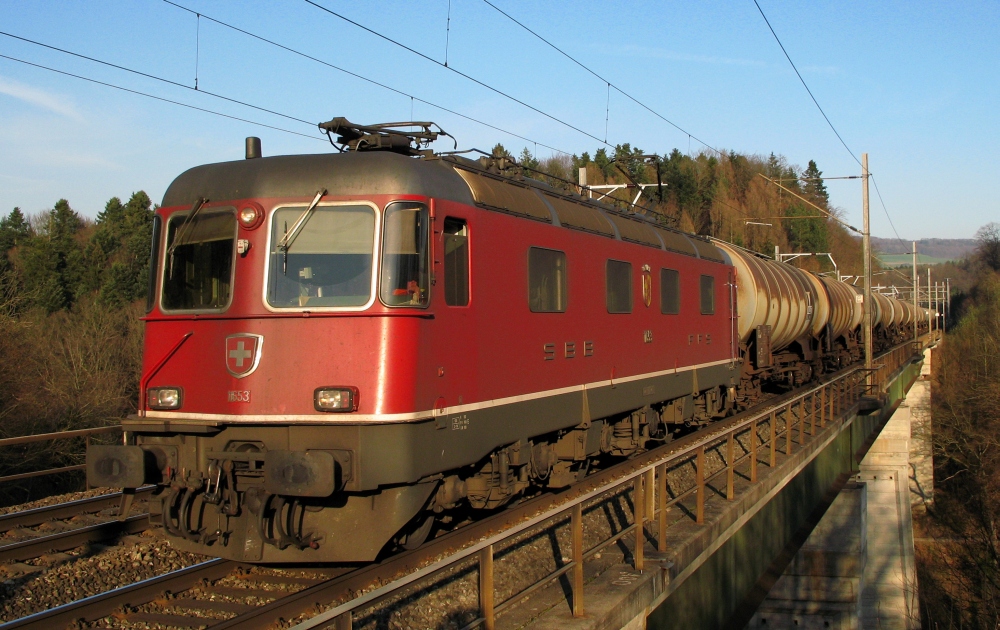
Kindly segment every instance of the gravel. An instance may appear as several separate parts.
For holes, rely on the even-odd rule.
[[[113,494],[118,491],[108,488],[99,488],[91,490],[55,495],[34,501],[0,508],[0,515],[25,511],[40,507],[45,507],[57,504],[69,502],[82,499],[95,497],[109,494]]]
[[[20,563],[0,565],[0,621],[8,621],[188,566],[206,561],[206,557],[172,549],[160,529],[150,529],[139,535],[126,537],[114,546],[92,544],[79,547],[66,553],[48,555]]]

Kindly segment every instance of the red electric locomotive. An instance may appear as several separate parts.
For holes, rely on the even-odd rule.
[[[88,473],[94,485],[129,487],[157,483],[150,511],[180,548],[249,562],[371,561],[386,544],[419,545],[435,518],[463,500],[478,508],[499,507],[534,483],[559,488],[575,481],[597,453],[630,454],[667,435],[666,423],[723,415],[739,376],[732,268],[713,244],[529,179],[507,177],[504,159],[473,160],[414,151],[406,135],[340,124],[336,131],[352,150],[339,154],[263,158],[249,139],[247,160],[195,167],[172,182],[156,215],[139,414],[124,421],[130,445],[90,449]]]
[[[852,351],[857,323],[840,325],[838,342],[815,340],[834,330],[818,320],[811,305],[830,302],[823,284],[784,264],[800,293],[768,307],[765,261],[759,286],[765,297],[741,326],[737,314],[738,291],[732,257],[751,256],[531,179],[502,156],[473,160],[421,150],[411,142],[436,138],[427,125],[416,135],[384,126],[362,127],[338,119],[322,125],[348,149],[342,154],[260,157],[259,141],[248,139],[246,160],[195,167],[172,182],[155,216],[140,411],[125,421],[127,445],[90,448],[87,475],[94,486],[126,487],[156,484],[149,512],[181,549],[248,562],[335,562],[372,560],[388,545],[415,547],[426,538],[436,520],[461,504],[486,509],[502,506],[532,485],[559,488],[575,482],[598,455],[627,456],[669,438],[673,425],[705,423],[749,404],[763,379],[784,375],[792,385],[813,373],[802,361],[821,367],[823,350]],[[790,335],[783,355],[755,350],[773,335]],[[845,323],[852,305],[833,309]]]

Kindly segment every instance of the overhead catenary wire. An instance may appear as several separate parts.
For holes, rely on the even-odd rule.
[[[878,187],[877,183],[873,174],[869,173],[873,186],[874,187],[878,198],[891,227],[896,237],[902,244],[906,244],[899,235],[892,221]]]
[[[781,41],[761,7],[758,0],[753,0],[754,3],[777,43],[805,89],[827,123],[838,139],[854,160],[861,166],[861,162],[844,140],[823,109],[807,84]],[[869,175],[876,190],[876,192],[888,221],[897,239],[905,245],[905,243],[898,233],[894,225],[888,212],[887,208],[875,182],[874,175],[869,172]]]
[[[854,160],[861,166],[861,162],[857,157],[844,140],[831,121],[808,86],[771,24],[761,7],[758,0],[752,0],[760,13],[771,33],[805,89],[827,123],[838,139]]]
[[[566,151],[524,136],[420,97],[336,65],[327,61],[246,30],[224,21],[195,11],[176,2],[169,0],[163,0],[165,3],[187,12],[199,15],[203,18],[224,27],[244,35],[327,67],[378,87],[472,122],[530,143],[534,143],[567,156],[572,154]]]
[[[5,59],[52,72],[137,95],[198,111],[211,114],[233,120],[266,128],[281,132],[317,140],[325,143],[328,140],[324,137],[315,136],[235,116],[162,97],[72,73],[7,55],[0,54],[0,58]]]
[[[489,6],[550,47],[601,81],[607,84],[610,98],[610,89],[613,89],[645,110],[682,133],[693,139],[717,155],[722,155],[722,152],[681,127],[633,96],[566,52],[532,29],[488,0],[482,0]]]
[[[316,122],[307,120],[279,112],[216,93],[198,89],[189,85],[106,61],[23,37],[2,31],[0,31],[0,35],[28,43],[99,64],[127,72],[177,87],[201,93],[226,101],[307,125],[316,126]]]
[[[524,107],[557,123],[609,147],[614,148],[611,144],[597,136],[560,118],[484,82],[470,75],[445,64],[401,42],[361,24],[312,0],[303,0],[308,4],[390,43],[460,76],[480,86]]]
[[[691,152],[690,143],[692,139],[721,156],[722,152],[681,127],[619,87],[505,11],[489,0],[482,0],[486,4],[599,80],[607,84],[610,98],[610,89],[613,88],[622,95],[687,136],[689,141],[689,156]],[[855,161],[860,162],[843,139],[822,108],[799,72],[757,1],[754,1],[766,24],[816,106],[830,127]],[[874,176],[870,174],[874,186],[886,216],[897,238],[903,243],[897,232],[875,182]],[[847,176],[823,179],[858,179],[862,176]],[[840,221],[831,215],[834,220]]]

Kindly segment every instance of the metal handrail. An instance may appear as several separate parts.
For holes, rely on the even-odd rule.
[[[117,432],[122,430],[121,424],[113,426],[65,431],[14,437],[0,439],[0,447],[11,446],[34,442],[67,439]]]
[[[338,628],[351,628],[354,610],[377,604],[410,585],[433,576],[477,555],[480,575],[480,616],[465,628],[481,626],[492,630],[496,614],[531,592],[573,570],[572,605],[574,616],[583,616],[583,561],[608,545],[634,532],[637,538],[632,560],[637,571],[644,568],[643,550],[646,521],[659,520],[658,550],[666,552],[666,518],[668,509],[693,493],[698,493],[694,519],[700,524],[704,521],[704,492],[708,482],[724,473],[729,475],[726,499],[736,499],[732,480],[738,464],[751,459],[750,482],[756,482],[759,447],[769,447],[770,456],[765,464],[774,468],[778,440],[784,436],[786,457],[792,453],[792,433],[799,424],[799,447],[804,447],[806,423],[805,400],[809,398],[810,437],[816,437],[817,419],[821,430],[833,422],[841,422],[859,402],[871,383],[883,389],[889,378],[916,352],[910,341],[895,347],[882,355],[885,361],[872,372],[856,367],[745,417],[726,421],[703,437],[664,455],[606,484],[457,552],[401,578],[339,605],[295,626],[294,630],[313,628],[336,620]],[[495,606],[493,588],[493,564],[494,546],[552,520],[564,520],[570,512],[573,548],[571,561]],[[583,504],[616,493],[630,483],[634,484],[633,504],[634,522],[590,549],[583,550]],[[667,470],[692,458],[696,459],[697,471],[695,485],[666,501]],[[728,446],[723,468],[705,477],[705,452],[723,444]],[[733,452],[737,436],[751,431],[750,450],[737,459]],[[766,419],[770,426],[769,438],[758,445],[758,423]],[[659,480],[659,508],[646,509],[654,502],[653,484]],[[779,414],[785,414],[785,428],[777,432],[776,423]],[[932,342],[938,340],[936,335],[926,335],[922,339]],[[791,410],[797,403],[801,408],[797,417]],[[821,404],[815,405],[817,393]]]
[[[114,433],[123,431],[121,425],[73,430],[31,435],[0,439],[0,448],[38,442],[78,438],[82,437],[86,438],[86,444],[88,448],[91,436]],[[0,483],[36,477],[83,470],[87,467],[83,464],[79,464],[10,475],[0,477]]]

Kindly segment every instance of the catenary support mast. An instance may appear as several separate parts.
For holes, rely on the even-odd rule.
[[[873,344],[872,338],[871,303],[872,298],[871,289],[871,279],[872,275],[871,264],[870,232],[869,219],[869,187],[868,154],[863,152],[862,157],[863,224],[864,288],[863,305],[864,349],[865,365],[869,379],[871,379]]]

